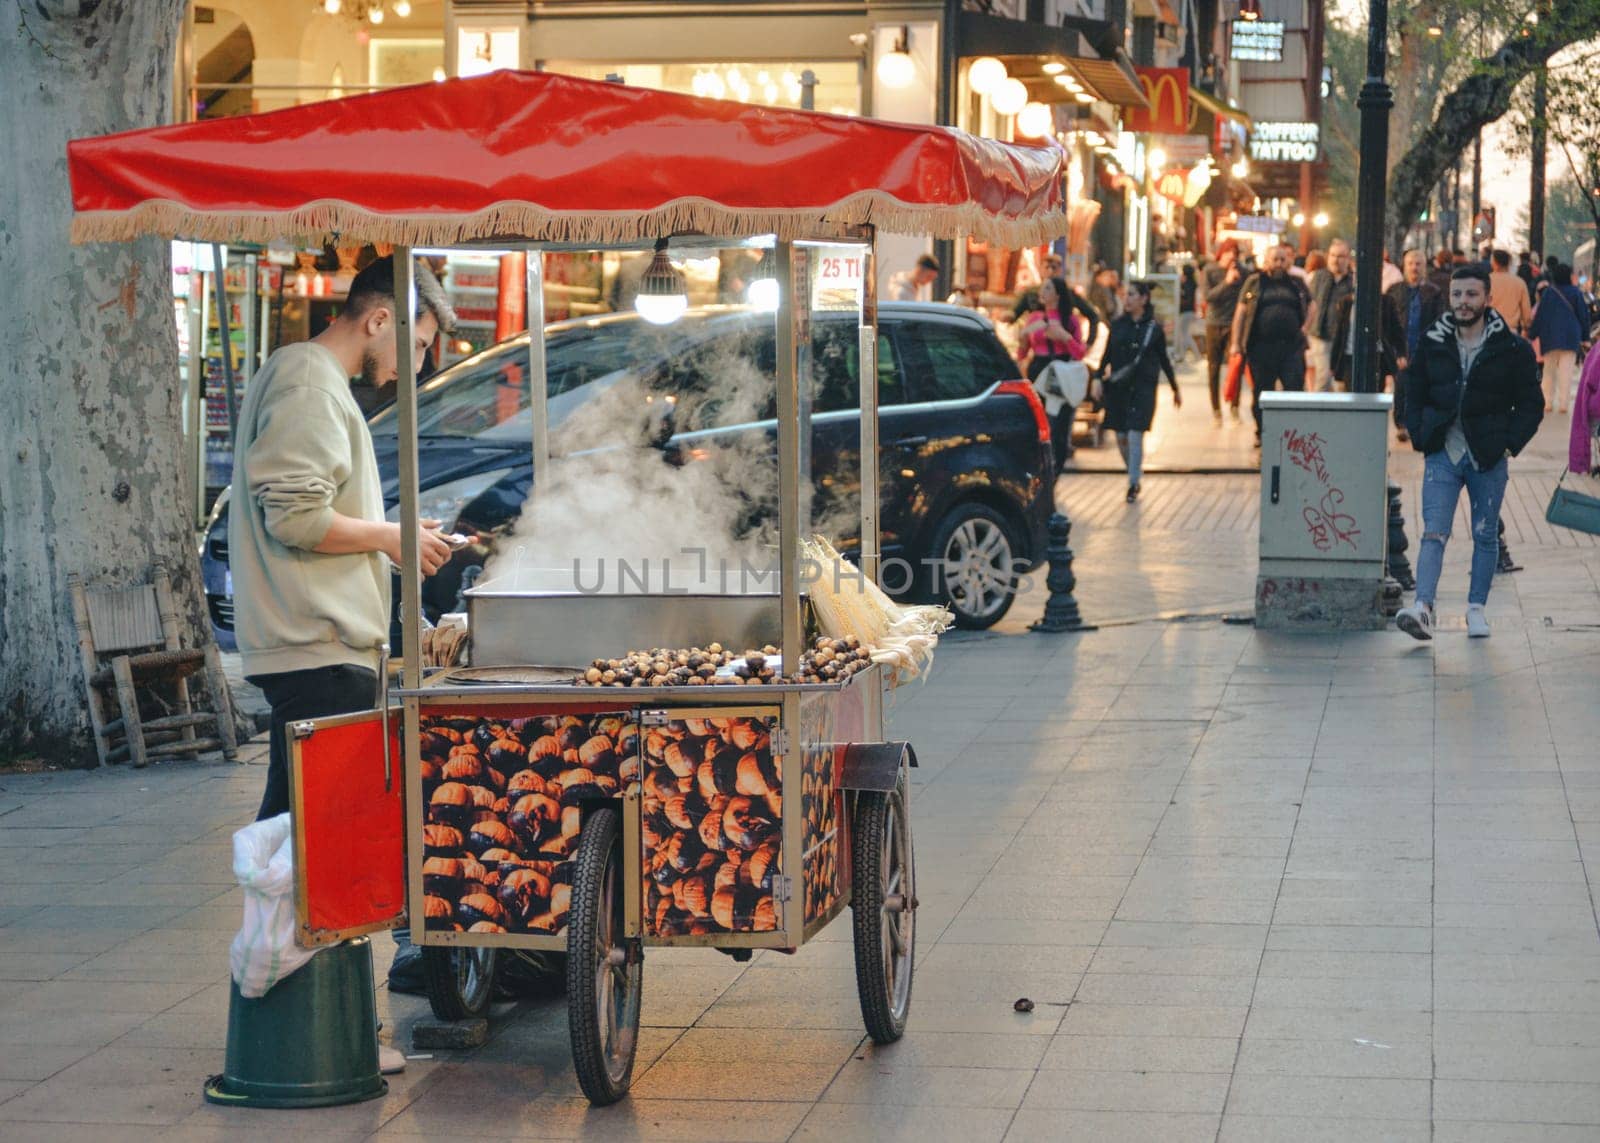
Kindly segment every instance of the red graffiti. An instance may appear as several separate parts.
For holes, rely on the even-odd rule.
[[[1327,485],[1329,478],[1323,447],[1325,443],[1318,433],[1305,435],[1292,428],[1284,430],[1283,437],[1284,448],[1293,463],[1304,470],[1315,475],[1321,484]]]
[[[1356,539],[1360,534],[1355,517],[1339,511],[1344,501],[1344,495],[1341,489],[1334,487],[1327,491],[1318,506],[1305,506],[1303,514],[1308,532],[1316,549],[1324,552],[1341,543],[1348,545],[1353,550],[1357,548]]]

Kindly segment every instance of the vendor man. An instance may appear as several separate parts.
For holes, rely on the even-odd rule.
[[[385,505],[370,433],[350,390],[353,376],[377,387],[397,380],[395,272],[391,257],[374,261],[353,280],[345,307],[328,329],[310,341],[278,349],[250,384],[238,421],[230,530],[230,562],[235,591],[236,632],[246,678],[262,689],[271,707],[269,767],[258,821],[289,810],[287,725],[294,721],[370,709],[376,704],[380,647],[389,639],[391,565],[401,562],[401,525],[385,521]],[[417,263],[413,356],[414,368],[440,331],[452,328],[455,316],[437,280],[425,265]],[[432,575],[449,559],[450,549],[431,521],[424,521],[418,547],[424,575]]]

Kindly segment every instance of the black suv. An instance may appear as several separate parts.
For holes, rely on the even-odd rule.
[[[1004,616],[1015,596],[1015,574],[1035,567],[1043,557],[1054,482],[1045,410],[982,315],[958,307],[924,303],[883,303],[879,312],[877,367],[880,410],[880,524],[884,587],[895,595],[931,598],[950,607],[961,627],[986,628]],[[710,307],[692,311],[671,327],[655,327],[627,313],[561,322],[546,328],[546,367],[552,440],[573,413],[625,377],[642,378],[647,390],[670,394],[646,430],[667,463],[686,464],[707,444],[776,431],[771,398],[731,402],[710,391],[709,372],[731,359],[747,362],[755,377],[772,377],[775,357],[772,315],[740,307]],[[533,482],[526,332],[432,376],[419,391],[420,515],[443,520],[447,530],[480,533],[491,543],[517,519]],[[833,321],[825,312],[813,318],[811,468],[817,495],[814,512],[858,489],[858,333],[850,314]],[[233,647],[233,601],[227,565],[227,496],[224,492],[206,532],[200,562],[218,643]],[[430,617],[460,607],[459,594],[489,550],[475,544],[425,583],[424,602]],[[397,516],[396,408],[375,413],[370,424],[391,519]],[[855,538],[845,535],[840,547],[849,555]]]

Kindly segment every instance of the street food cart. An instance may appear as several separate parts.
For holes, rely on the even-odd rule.
[[[633,1065],[646,948],[705,945],[745,959],[756,949],[796,950],[850,905],[863,1020],[878,1042],[899,1038],[909,1009],[917,900],[907,799],[911,746],[883,740],[885,669],[855,637],[819,638],[802,573],[801,538],[812,526],[810,325],[819,309],[846,310],[859,328],[857,377],[876,378],[874,228],[1032,243],[1065,231],[1059,155],[959,133],[677,96],[547,74],[507,72],[235,119],[160,128],[72,144],[76,241],[128,239],[147,234],[219,240],[328,237],[395,247],[398,292],[415,297],[410,249],[431,245],[553,250],[676,247],[713,240],[759,251],[776,277],[775,451],[778,474],[775,575],[757,590],[700,584],[690,592],[642,577],[633,591],[600,597],[543,582],[518,564],[488,576],[471,597],[472,669],[425,674],[421,660],[416,405],[409,306],[397,318],[403,670],[378,710],[292,726],[298,912],[304,944],[330,943],[407,922],[424,953],[434,1007],[445,1017],[478,1012],[488,1003],[495,956],[535,950],[566,952],[572,1045],[579,1081],[592,1102],[609,1103],[626,1093]],[[878,572],[876,385],[860,384],[856,562],[869,578]],[[532,339],[528,385],[535,472],[560,461],[548,414],[541,339]],[[541,257],[527,258],[528,324],[542,329]],[[849,281],[828,280],[841,264],[855,266]],[[546,570],[563,553],[538,553]]]

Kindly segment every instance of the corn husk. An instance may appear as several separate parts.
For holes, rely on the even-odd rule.
[[[817,622],[823,633],[835,639],[853,635],[871,650],[872,661],[884,666],[891,686],[922,676],[931,664],[939,635],[951,625],[952,618],[947,609],[935,606],[899,604],[839,554],[825,538],[817,536],[801,541],[801,557],[814,566],[808,593]]]

